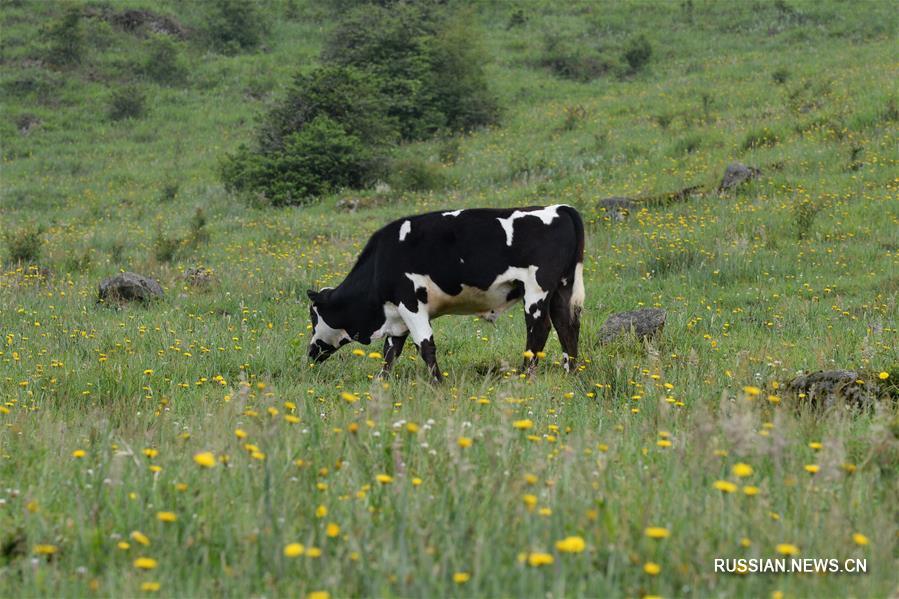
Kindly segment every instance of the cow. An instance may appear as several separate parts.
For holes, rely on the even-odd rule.
[[[562,363],[566,371],[572,371],[576,365],[581,313],[585,297],[583,278],[584,228],[580,214],[572,206],[558,205],[505,209],[476,208],[433,212],[399,219],[374,232],[347,277],[335,288],[308,291],[312,332],[308,358],[322,363],[340,347],[352,341],[367,344],[384,337],[382,376],[388,373],[410,334],[432,377],[437,383],[443,378],[437,362],[431,320],[445,314],[477,314],[492,322],[511,305],[523,300],[527,335],[523,371],[533,374],[552,325],[557,332],[563,352]]]

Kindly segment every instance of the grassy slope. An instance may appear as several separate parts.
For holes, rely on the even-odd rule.
[[[53,272],[43,284],[9,266],[0,278],[0,397],[5,405],[0,436],[0,542],[59,546],[52,561],[0,555],[0,593],[85,595],[95,582],[101,594],[131,594],[152,580],[167,594],[213,593],[455,594],[694,594],[883,595],[895,590],[899,453],[893,407],[857,417],[841,412],[819,415],[744,397],[744,385],[767,387],[799,370],[840,366],[897,372],[897,126],[886,114],[896,97],[895,20],[888,3],[796,3],[793,13],[770,4],[695,3],[692,19],[676,4],[528,5],[526,26],[506,29],[510,11],[500,4],[480,10],[492,58],[491,77],[507,109],[502,127],[462,138],[458,161],[444,168],[454,187],[431,194],[392,194],[386,206],[351,215],[333,210],[337,196],[307,209],[253,210],[225,196],[214,175],[218,156],[251,137],[253,118],[273,101],[295,70],[312,65],[327,22],[325,11],[303,6],[298,20],[276,22],[262,52],[229,57],[206,53],[193,41],[181,48],[193,71],[186,86],[164,87],[144,82],[150,112],[140,121],[110,123],[104,101],[147,50],[139,39],[92,22],[88,62],[72,72],[54,72],[28,61],[41,55],[40,28],[61,13],[56,3],[2,4],[4,101],[0,115],[3,154],[0,211],[4,229],[37,222],[47,227],[43,264]],[[464,316],[436,321],[437,345],[451,384],[435,390],[422,381],[423,366],[409,350],[387,388],[369,381],[377,362],[344,353],[314,370],[304,365],[305,287],[339,282],[371,231],[395,216],[440,207],[560,202],[580,206],[589,223],[583,372],[572,378],[547,364],[533,382],[488,374],[504,361],[517,363],[524,339],[521,314],[511,313],[494,327]],[[625,81],[564,82],[533,66],[547,30],[612,54],[634,32],[646,32],[656,49],[648,71]],[[610,224],[593,207],[602,196],[666,192],[696,183],[712,188],[734,158],[765,167],[769,174],[734,197],[712,195],[638,213],[625,224]],[[867,576],[715,576],[713,557],[772,556],[778,543],[796,543],[805,557],[868,557]],[[598,347],[595,333],[609,311],[654,305],[670,310],[665,337],[659,345]],[[96,282],[121,267],[157,276],[167,289],[166,302],[117,312],[94,305]],[[207,212],[211,241],[167,264],[152,257],[155,236],[183,234],[196,207]],[[818,108],[792,111],[786,97],[804,81],[831,83]],[[153,7],[197,28],[204,18],[195,4],[126,1],[116,6]],[[205,293],[185,286],[178,273],[198,262],[214,268],[219,284]],[[202,472],[190,458],[203,449],[230,456],[230,466]],[[747,135],[767,126],[782,137],[774,147],[742,150]],[[11,81],[38,80],[54,90],[45,97],[9,93]],[[280,549],[291,540],[322,548],[322,557],[283,558]],[[579,556],[556,553],[554,542],[568,535],[584,536],[588,550]],[[760,495],[723,494],[711,487],[718,478],[760,487]],[[529,550],[554,552],[555,564],[532,569],[517,559]],[[801,241],[797,216],[803,204],[822,208]],[[234,437],[239,426],[267,457],[255,461]],[[23,113],[39,117],[40,127],[23,137],[13,125]],[[115,548],[134,529],[150,535],[151,545]],[[157,558],[159,569],[144,573],[131,566],[138,554]],[[667,526],[671,538],[655,542],[642,535],[646,525]],[[437,157],[440,143],[404,147],[403,153]],[[160,202],[161,189],[174,180],[181,186],[174,202]],[[745,482],[730,473],[740,460],[756,470]],[[862,168],[848,169],[852,147],[861,147]],[[156,521],[159,509],[177,512],[175,524]],[[472,574],[464,587],[452,583],[454,571]],[[783,86],[771,80],[778,67],[790,72]],[[643,572],[647,560],[662,565],[658,577]],[[531,431],[514,430],[513,420],[532,419]],[[325,535],[328,521],[341,525],[337,539]],[[867,547],[853,544],[854,531],[870,537]],[[340,399],[342,390],[364,397],[354,404]],[[567,111],[585,115],[564,128]],[[392,484],[376,483],[378,473],[391,473]],[[538,509],[528,510],[523,496],[534,495]],[[806,464],[821,464],[815,477],[803,471]],[[281,420],[291,410],[300,424]]]

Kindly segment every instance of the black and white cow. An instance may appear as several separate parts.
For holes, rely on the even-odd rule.
[[[400,355],[407,336],[411,336],[434,379],[441,380],[430,320],[446,314],[476,314],[493,321],[506,309],[523,298],[527,335],[525,368],[532,372],[537,363],[537,353],[543,351],[552,324],[559,335],[566,371],[575,368],[581,313],[585,295],[583,280],[584,228],[579,212],[568,205],[511,209],[468,209],[429,213],[397,220],[374,232],[347,278],[337,287],[308,292],[313,333],[308,356],[316,362],[324,361],[340,347],[354,340],[366,344],[385,336],[383,372],[388,372],[395,358]]]

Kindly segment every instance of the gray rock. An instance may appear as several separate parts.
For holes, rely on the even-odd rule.
[[[599,201],[597,206],[608,214],[615,222],[621,222],[627,219],[630,213],[636,210],[636,204],[632,199],[624,197],[609,197]]]
[[[163,297],[163,290],[156,280],[131,272],[125,272],[103,280],[99,286],[99,300],[107,302],[141,301],[143,302]]]
[[[802,400],[824,408],[828,408],[838,404],[842,401],[848,405],[863,407],[869,406],[876,400],[878,387],[876,381],[871,377],[866,378],[857,371],[847,370],[832,370],[811,373],[798,376],[787,384],[786,390],[794,395],[804,394]]]
[[[755,167],[747,166],[739,162],[735,162],[728,165],[718,189],[719,191],[725,191],[739,186],[746,182],[756,178],[761,175],[761,170]]]
[[[607,343],[620,335],[634,333],[638,339],[647,338],[651,339],[660,335],[666,322],[667,314],[664,309],[651,308],[632,311],[622,312],[610,315],[600,329],[600,339],[603,343]]]

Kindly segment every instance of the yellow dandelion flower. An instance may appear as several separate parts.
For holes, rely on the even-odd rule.
[[[58,552],[58,548],[56,545],[48,544],[37,544],[34,548],[34,553],[40,555],[52,555]]]
[[[860,546],[865,546],[869,544],[869,538],[865,535],[861,533],[857,532],[852,535],[853,542]]]
[[[330,593],[326,591],[312,591],[306,595],[306,599],[330,599]]]
[[[305,548],[302,544],[298,543],[290,543],[285,546],[283,550],[283,554],[285,557],[292,558],[300,556],[304,554]]]
[[[545,565],[550,565],[554,563],[554,558],[551,554],[542,552],[531,552],[527,557],[528,564],[532,567],[539,567]]]
[[[235,436],[240,440],[244,439],[248,436],[247,432],[242,429],[238,428],[234,431]]]
[[[467,572],[455,572],[453,575],[453,582],[457,584],[464,584],[470,580],[470,574]]]
[[[661,571],[661,566],[654,562],[645,562],[643,569],[645,573],[651,576],[657,576]]]
[[[157,513],[157,519],[162,522],[174,522],[177,520],[177,516],[174,512],[168,511],[161,511]]]
[[[757,396],[761,393],[761,389],[755,386],[744,386],[742,391],[748,395],[753,397]]]
[[[309,547],[306,552],[306,556],[314,559],[320,557],[322,553],[321,549],[316,547]]]
[[[335,537],[339,536],[341,529],[337,523],[332,522],[327,524],[326,529],[326,535],[331,538],[335,538]]]
[[[717,480],[713,485],[714,488],[724,493],[734,493],[737,489],[737,485],[731,482],[722,480]]]
[[[146,592],[156,592],[160,590],[161,586],[160,582],[150,581],[146,581],[141,584],[140,590]]]
[[[525,359],[530,360],[534,358],[535,356],[534,352],[530,350],[525,350],[522,355]]]
[[[732,468],[732,474],[737,477],[742,478],[748,477],[752,475],[754,471],[751,465],[742,462],[735,464]]]
[[[123,551],[128,551],[126,550],[130,549],[130,545],[128,542],[124,541],[119,541],[117,544],[117,548]]]
[[[372,359],[376,359],[379,360],[383,358],[383,355],[379,352],[375,351],[368,353],[368,358]]]
[[[363,349],[359,348],[356,348],[352,350],[352,355],[354,355],[358,357],[363,357],[367,354],[366,353]]]
[[[883,371],[878,374],[878,378],[881,380],[885,380],[889,378],[890,375],[887,371]]]
[[[216,460],[215,455],[211,452],[201,452],[194,455],[193,459],[195,463],[204,468],[213,468],[216,464]]]
[[[76,459],[80,459],[85,457],[86,455],[86,451],[81,449],[75,449],[71,454],[72,457]]]
[[[413,486],[418,486],[422,484],[422,479],[418,477],[413,477],[411,480]]]
[[[150,546],[150,539],[146,535],[139,531],[135,530],[130,534],[130,538],[136,542],[144,546]]]
[[[778,544],[775,549],[779,553],[783,555],[798,555],[800,552],[799,548],[793,544],[783,543],[785,544]]]
[[[149,570],[155,569],[158,565],[158,563],[155,559],[146,557],[140,557],[134,560],[133,565],[136,569]]]
[[[536,495],[530,494],[524,494],[522,499],[527,508],[531,510],[535,508],[537,504],[538,500]]]
[[[143,372],[143,374],[148,376],[153,374],[154,372],[154,370],[150,369],[145,369]]]
[[[315,514],[317,518],[324,518],[328,513],[328,508],[324,505],[319,505],[316,509],[316,510]]]
[[[656,445],[663,448],[667,448],[672,446],[672,442],[670,440],[666,439],[661,439],[657,440]]]
[[[473,442],[472,438],[462,436],[457,439],[457,443],[459,447],[463,448],[467,448],[472,446]]]
[[[803,467],[806,472],[807,472],[811,474],[816,474],[820,469],[819,465],[815,464],[807,464]]]
[[[753,496],[757,495],[760,491],[759,487],[748,485],[750,486],[744,486],[742,490],[745,495],[749,496]]]
[[[524,430],[531,429],[534,425],[533,421],[529,419],[524,419],[520,420],[513,421],[513,427],[520,430]]]
[[[344,400],[349,403],[354,403],[359,401],[359,397],[355,394],[348,392],[342,392],[340,396]]]
[[[644,534],[648,537],[654,539],[663,539],[669,537],[670,533],[668,529],[663,527],[649,527],[645,529]]]
[[[419,427],[416,423],[412,422],[408,422],[406,425],[406,430],[410,433],[416,433],[419,431]]]
[[[151,448],[146,448],[142,450],[142,451],[145,456],[151,459],[156,457],[159,453],[157,449]]]
[[[525,474],[524,478],[525,482],[529,485],[533,485],[537,484],[538,480],[539,480],[537,476],[533,474]]]
[[[584,551],[586,545],[584,539],[579,536],[569,536],[555,543],[555,545],[557,550],[563,553],[580,553]]]
[[[378,474],[376,477],[377,482],[381,483],[382,484],[389,484],[393,482],[393,477],[387,474]]]

